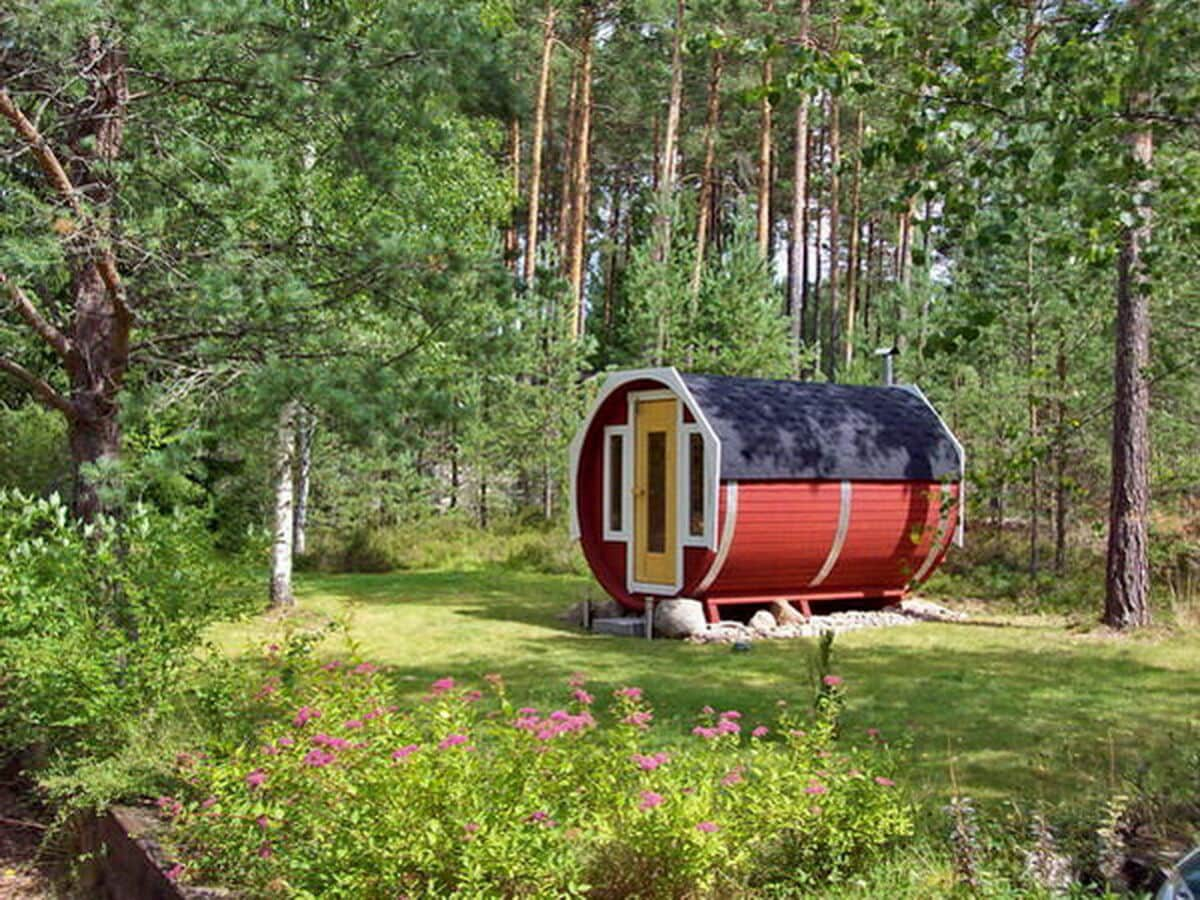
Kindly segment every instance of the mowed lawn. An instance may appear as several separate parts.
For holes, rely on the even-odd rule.
[[[860,741],[870,727],[897,742],[907,767],[906,778],[918,794],[933,800],[949,792],[951,766],[960,786],[979,800],[1058,801],[1144,761],[1197,744],[1200,731],[1200,634],[1156,633],[1147,637],[1115,638],[1096,632],[1071,631],[1059,618],[994,616],[978,611],[969,622],[866,630],[837,636],[834,669],[844,677],[847,690],[846,735]],[[581,671],[598,697],[623,684],[641,686],[653,705],[659,732],[665,740],[691,740],[690,731],[702,706],[741,710],[750,724],[774,716],[779,700],[805,707],[812,695],[809,672],[812,641],[757,642],[749,653],[732,653],[730,648],[586,634],[558,620],[565,607],[596,589],[585,578],[534,574],[496,568],[464,572],[409,572],[383,575],[305,576],[299,581],[297,621],[306,623],[347,617],[363,658],[387,665],[400,691],[415,696],[443,675],[481,684],[484,673],[501,672],[517,700],[546,704],[566,700],[568,676]],[[221,630],[220,641],[234,652],[268,639],[280,626],[265,619]],[[345,654],[345,643],[333,638],[320,649],[323,655]]]

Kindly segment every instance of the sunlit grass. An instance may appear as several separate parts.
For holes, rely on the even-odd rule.
[[[837,637],[834,668],[846,678],[849,700],[844,726],[852,741],[871,727],[902,743],[914,788],[930,799],[949,791],[951,763],[960,786],[981,800],[1059,801],[1087,788],[1106,786],[1113,771],[1126,770],[1200,738],[1200,633],[1160,633],[1130,640],[1070,629],[1061,617],[994,616],[977,609],[969,624],[931,624],[854,632]],[[517,572],[496,567],[467,572],[413,572],[383,575],[307,576],[300,581],[298,618],[315,622],[347,617],[363,657],[389,665],[399,688],[414,695],[441,675],[479,681],[486,672],[501,672],[519,697],[563,697],[565,681],[573,672],[585,672],[597,693],[628,684],[642,686],[655,706],[658,723],[685,740],[699,710],[705,704],[742,710],[749,721],[770,715],[779,701],[805,706],[810,698],[808,641],[758,642],[749,653],[731,653],[728,647],[588,635],[560,622],[557,616],[576,599],[596,590],[586,578]],[[278,626],[265,619],[220,632],[220,641],[232,651],[264,639]],[[344,652],[334,639],[323,646],[322,653]]]

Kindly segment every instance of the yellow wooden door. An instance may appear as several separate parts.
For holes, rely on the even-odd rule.
[[[673,399],[637,401],[635,418],[634,500],[634,578],[639,583],[671,585],[675,583],[677,546],[676,483],[676,441],[677,401]]]

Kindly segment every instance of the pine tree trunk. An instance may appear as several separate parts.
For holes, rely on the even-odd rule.
[[[570,239],[573,232],[573,183],[575,172],[574,160],[579,126],[578,101],[579,87],[579,69],[576,65],[572,71],[572,76],[566,114],[566,131],[562,151],[561,167],[562,173],[559,197],[557,240],[559,253],[559,263],[564,278],[569,276],[569,259]]]
[[[860,109],[856,112],[855,127],[855,154],[851,188],[850,232],[849,237],[846,286],[846,320],[844,344],[844,359],[847,369],[853,360],[856,319],[858,312],[858,301],[860,252],[862,151],[864,132],[864,111]]]
[[[704,154],[697,211],[696,244],[690,285],[689,320],[695,322],[709,234],[710,219],[714,193],[716,138],[720,117],[720,86],[724,64],[724,53],[718,49],[713,52],[708,88],[704,134]]]
[[[611,335],[615,320],[616,288],[619,266],[622,213],[622,205],[625,188],[624,179],[617,181],[612,191],[609,219],[607,232],[609,248],[604,289],[603,321],[606,335]]]
[[[1030,576],[1037,577],[1040,567],[1039,540],[1039,528],[1041,499],[1040,494],[1039,427],[1039,412],[1035,388],[1037,360],[1037,338],[1036,329],[1038,310],[1034,285],[1033,238],[1031,233],[1026,234],[1026,248],[1025,292],[1026,300],[1026,363],[1028,436],[1034,446],[1030,459],[1029,482],[1030,497],[1029,514],[1029,550],[1028,567]]]
[[[1065,335],[1060,331],[1056,357],[1057,391],[1055,428],[1056,432],[1055,463],[1055,508],[1054,512],[1055,534],[1054,571],[1058,576],[1066,573],[1066,537],[1067,491],[1066,469],[1067,451],[1066,409],[1067,373],[1067,358],[1065,350]]]
[[[1132,159],[1138,171],[1130,192],[1135,199],[1133,223],[1123,228],[1118,260],[1114,414],[1112,440],[1112,468],[1104,623],[1118,630],[1150,624],[1148,554],[1149,480],[1149,386],[1146,373],[1149,363],[1151,281],[1146,258],[1152,234],[1150,199],[1155,188],[1151,175],[1153,159],[1153,135],[1148,125],[1143,125],[1130,136]],[[1135,114],[1151,105],[1149,93],[1137,88],[1129,95],[1129,110]],[[1130,5],[1139,16],[1144,16],[1150,5],[1149,0],[1131,0]]]
[[[524,278],[526,285],[532,286],[536,275],[537,257],[539,236],[543,149],[551,69],[552,53],[554,44],[556,10],[552,2],[547,1],[544,19],[540,67],[530,152],[531,156],[526,253],[524,263]]]
[[[821,292],[823,269],[823,215],[819,188],[813,189],[813,172],[822,163],[824,155],[825,128],[818,128],[812,136],[808,157],[808,172],[809,198],[812,205],[809,211],[808,221],[813,232],[814,260],[814,276],[809,292],[810,302],[806,303],[810,310],[810,318],[808,328],[809,342],[816,352],[814,365],[818,366],[821,349]]]
[[[295,504],[293,550],[295,556],[304,556],[307,551],[307,527],[313,440],[315,435],[316,421],[313,415],[306,410],[301,409],[298,414],[296,428]]]
[[[829,281],[830,289],[828,329],[827,372],[831,379],[835,377],[839,358],[840,332],[839,308],[840,230],[840,124],[839,101],[836,95],[831,92],[829,98],[830,195],[829,202],[830,233],[829,244]]]
[[[292,578],[295,526],[295,492],[294,471],[297,441],[298,404],[290,400],[282,406],[277,427],[275,455],[273,470],[274,492],[274,520],[270,590],[270,604],[276,608],[293,606]]]
[[[85,214],[79,203],[87,202],[96,233],[84,240],[74,240],[66,246],[73,314],[62,355],[70,387],[69,401],[64,403],[74,479],[73,511],[80,520],[89,521],[108,509],[89,468],[117,461],[123,445],[118,404],[127,368],[132,319],[121,290],[111,247],[116,226],[116,188],[110,171],[121,153],[128,100],[126,54],[93,34],[86,41],[79,56],[81,79],[89,94],[73,127],[71,157],[58,172],[58,193],[71,192],[71,199],[63,198],[81,220]],[[35,154],[52,181],[56,180],[47,163],[54,154],[5,94],[5,114],[25,140],[36,139]],[[81,201],[80,185],[87,185],[86,201]]]
[[[801,351],[804,335],[804,322],[807,293],[807,227],[809,102],[807,93],[801,92],[797,99],[794,133],[795,148],[794,155],[791,237],[789,268],[791,279],[789,287],[790,336],[793,358],[792,373],[798,379],[801,374]],[[799,26],[798,43],[806,49],[809,43],[810,13],[811,0],[799,0]]]
[[[520,198],[521,145],[519,120],[514,117],[509,124],[510,171],[514,198]],[[518,269],[519,243],[517,213],[515,206],[510,215],[509,222],[504,231],[504,261],[506,266],[515,273]]]
[[[450,446],[451,486],[448,508],[452,510],[457,508],[459,504],[459,496],[461,484],[460,457],[460,451],[457,436],[457,429],[452,429]]]
[[[866,252],[864,274],[862,285],[862,297],[861,312],[864,334],[870,338],[874,338],[872,327],[877,317],[872,317],[872,306],[876,248],[875,225],[875,216],[870,216],[867,221]]]
[[[769,92],[773,82],[773,68],[770,56],[766,56],[762,64],[762,85],[763,94],[760,104],[760,118],[757,195],[757,226],[756,233],[759,252],[762,259],[769,260],[771,239],[771,208],[772,136],[772,104]],[[766,0],[765,7],[769,15],[774,13],[774,0]]]
[[[590,135],[592,111],[592,73],[594,14],[589,4],[585,9],[580,52],[580,74],[578,107],[579,127],[576,135],[572,185],[572,206],[568,280],[571,287],[573,304],[570,337],[576,341],[583,333],[584,270],[585,266],[587,229],[590,203]]]
[[[661,171],[658,178],[657,191],[657,207],[655,211],[655,241],[654,258],[661,263],[668,258],[672,236],[671,205],[675,188],[679,123],[681,114],[683,73],[682,46],[684,22],[684,0],[678,0],[672,45],[671,81],[663,149],[661,157]]]

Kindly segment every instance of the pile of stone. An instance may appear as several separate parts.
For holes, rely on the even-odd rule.
[[[687,640],[696,643],[736,643],[767,639],[782,639],[819,636],[823,632],[841,633],[866,628],[906,626],[925,621],[955,622],[966,620],[966,615],[922,598],[906,598],[899,605],[875,610],[854,610],[815,615],[808,619],[789,604],[779,601],[755,613],[747,623],[735,621],[708,622],[701,601],[680,598],[659,600],[654,606],[653,632],[655,637]],[[585,611],[581,603],[573,607],[561,618],[575,625],[588,625],[591,630],[623,636],[645,636],[645,617],[631,617],[613,601],[607,600]]]
[[[786,604],[773,604],[771,610],[760,610],[753,615],[748,623],[725,621],[709,624],[687,635],[685,639],[697,643],[730,643],[769,639],[782,639],[818,636],[824,632],[842,633],[867,628],[908,626],[923,621],[962,621],[965,615],[926,600],[913,598],[904,600],[900,605],[874,610],[856,610],[817,614],[806,620]],[[781,606],[786,610],[781,617]]]

